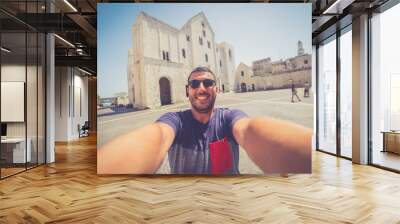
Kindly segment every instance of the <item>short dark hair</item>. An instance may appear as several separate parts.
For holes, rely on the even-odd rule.
[[[211,74],[212,74],[212,75],[214,79],[214,81],[216,81],[216,77],[215,75],[208,67],[200,66],[201,67],[197,67],[193,70],[191,72],[188,77],[187,81],[189,82],[191,75],[196,72],[207,72]]]

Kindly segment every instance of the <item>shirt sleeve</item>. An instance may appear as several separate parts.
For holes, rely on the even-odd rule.
[[[178,131],[181,126],[181,120],[178,114],[179,113],[173,112],[169,112],[164,114],[161,117],[156,120],[156,122],[159,122],[164,123],[168,125],[174,130],[176,136]]]
[[[249,117],[244,112],[238,109],[227,109],[225,112],[225,121],[229,128],[229,131],[232,132],[233,126],[236,122],[237,121],[243,118]]]

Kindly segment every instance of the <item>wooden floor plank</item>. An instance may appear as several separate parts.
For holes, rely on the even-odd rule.
[[[319,152],[313,152],[313,174],[291,175],[287,178],[276,175],[259,176],[249,175],[241,175],[237,177],[173,176],[155,176],[113,175],[97,176],[96,171],[96,135],[76,141],[56,145],[56,163],[42,166],[0,181],[0,223],[180,223],[351,223],[400,223],[400,175],[369,166],[356,165],[347,160],[341,159]]]

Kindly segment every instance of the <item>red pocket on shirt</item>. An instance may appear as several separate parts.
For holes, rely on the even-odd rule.
[[[211,142],[209,145],[210,150],[211,168],[211,173],[214,174],[222,174],[226,172],[228,170],[232,169],[232,153],[229,142],[228,141],[226,137],[224,139],[217,141]]]

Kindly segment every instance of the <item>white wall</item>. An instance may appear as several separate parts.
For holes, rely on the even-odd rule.
[[[22,82],[26,83],[25,77],[26,73],[26,69],[25,65],[4,65],[4,63],[1,67],[1,81],[4,82]],[[11,136],[15,137],[24,137],[25,135],[25,122],[7,122],[7,134],[10,138]],[[28,66],[27,70],[31,70],[33,68]],[[7,110],[7,108],[1,108],[1,110]],[[4,98],[4,96],[1,97]],[[21,109],[24,110],[24,108]]]
[[[55,141],[68,141],[68,125],[67,123],[69,115],[68,106],[69,108],[69,101],[68,90],[70,82],[68,74],[68,67],[56,67],[55,70],[55,128]]]
[[[12,65],[8,64],[9,65],[1,65],[1,81],[4,82],[10,81],[11,82],[22,82],[26,83],[25,76],[27,70],[29,77],[32,73],[36,73],[36,67],[30,66],[25,67],[25,65],[21,65],[13,64]],[[36,121],[37,117],[35,112],[36,112],[36,88],[32,89],[33,88],[27,88],[27,106],[31,106],[32,108],[27,108],[27,119],[29,123],[28,126],[28,137],[30,137],[29,135],[34,132],[36,135]],[[25,122],[7,122],[7,135],[10,137],[25,137],[25,126],[28,124]],[[30,85],[36,86],[36,81],[28,80]],[[35,102],[35,105],[30,105],[32,101]],[[1,108],[1,110],[7,110],[7,108]],[[33,112],[32,109],[33,106],[35,110]],[[34,120],[34,124],[30,123]]]
[[[44,163],[44,144],[45,146],[44,137],[45,132],[44,130],[45,120],[44,111],[44,102],[45,96],[44,83],[43,81],[44,75],[40,66],[39,67],[28,65],[14,63],[16,64],[2,64],[1,68],[2,82],[23,82],[26,86],[26,100],[24,96],[21,97],[20,107],[16,108],[12,108],[4,106],[1,109],[3,113],[18,113],[11,110],[19,110],[18,112],[22,117],[22,121],[16,122],[6,122],[7,126],[7,137],[13,138],[14,137],[20,138],[25,136],[29,139],[32,159],[31,161],[36,162],[36,158],[39,158],[39,163]],[[2,98],[8,98],[6,92],[2,88]],[[24,89],[20,89],[18,93],[24,95]],[[26,119],[23,117],[26,111]],[[37,157],[37,152],[40,155]]]
[[[79,74],[77,76],[76,71],[75,69],[74,80],[74,84],[73,82],[74,88],[74,96],[72,96],[74,100],[75,107],[73,108],[74,112],[72,115],[71,133],[72,138],[78,138],[79,136],[78,127],[78,123],[81,127],[85,122],[86,121],[88,121],[88,78],[84,77]]]
[[[79,138],[78,125],[82,126],[86,120],[88,122],[88,78],[81,75],[84,74],[75,68],[67,67],[56,67],[55,100],[55,141],[68,141]]]

